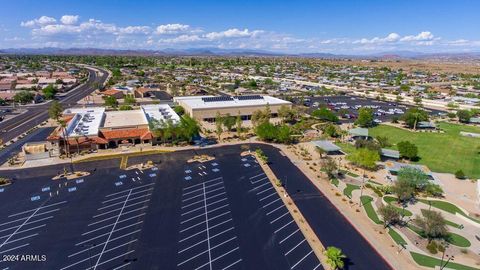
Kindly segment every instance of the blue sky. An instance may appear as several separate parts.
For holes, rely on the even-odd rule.
[[[252,1],[248,0],[236,1],[135,1],[115,0],[52,1],[0,0],[0,48],[31,47],[87,47],[129,49],[177,49],[211,47],[230,49],[255,49],[294,53],[317,52],[360,54],[405,50],[427,52],[451,52],[480,51],[480,1],[427,0],[351,1]]]

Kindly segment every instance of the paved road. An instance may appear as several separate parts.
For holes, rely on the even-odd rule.
[[[12,144],[5,148],[0,151],[0,164],[7,162],[9,158],[13,156],[16,153],[20,152],[22,148],[23,145],[28,142],[43,141],[47,139],[48,135],[55,129],[52,127],[45,127],[37,129],[36,130],[28,134],[28,135]]]
[[[12,118],[0,123],[0,138],[3,142],[7,142],[25,132],[49,118],[48,113],[49,103],[47,103],[23,107],[29,111],[16,117]],[[78,88],[68,95],[60,99],[60,103],[66,108],[70,107],[89,94],[94,91],[93,83],[97,82],[103,84],[107,78],[108,74],[107,72],[102,72],[99,77],[93,69],[89,69],[90,76],[86,83]]]

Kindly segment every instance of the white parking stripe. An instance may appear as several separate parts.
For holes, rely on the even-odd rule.
[[[185,199],[182,200],[182,203],[193,199],[198,197],[202,197],[204,195],[202,194],[198,194],[200,195],[196,195],[192,197]],[[214,192],[218,190],[226,188],[223,186],[218,188],[217,188],[213,190],[206,192],[206,194],[208,194]]]
[[[270,202],[263,206],[261,207],[264,208],[265,208],[282,199],[280,198],[278,198]]]
[[[201,225],[205,223],[205,221],[202,221],[198,223],[194,225],[193,225],[181,230],[180,233],[182,233],[193,228]]]
[[[43,206],[40,207],[35,209],[28,210],[21,212],[10,215],[7,217],[12,217],[27,213],[34,211],[37,209],[42,209],[57,205],[62,204],[68,202],[66,201],[63,201],[59,202]]]
[[[229,265],[222,269],[223,270],[228,269],[234,265],[242,261],[242,259],[240,259],[235,262]]]
[[[288,239],[293,235],[299,231],[300,229],[299,228],[286,237],[279,242],[281,244]]]
[[[201,186],[205,183],[209,183],[215,181],[217,181],[224,178],[222,177],[219,177],[209,180],[202,182],[204,183],[200,183],[187,187],[183,188],[183,191],[188,190],[192,188],[197,186]]]
[[[102,201],[102,204],[104,204],[111,201],[117,200],[123,198],[127,196],[127,194],[114,198],[104,201]],[[148,188],[150,189],[147,189],[139,191],[134,192],[130,195],[135,195],[141,193],[153,190],[153,188]]]
[[[278,193],[274,192],[258,200],[261,201],[262,201]]]
[[[118,194],[122,194],[128,192],[130,190],[135,190],[145,187],[154,185],[156,183],[149,183],[151,184],[147,184],[139,186],[126,190],[110,194],[105,196],[105,197],[109,197],[114,196]]]
[[[132,232],[127,233],[120,236],[118,236],[109,240],[109,242],[113,242],[114,241],[128,236],[136,233],[142,230],[139,229]],[[68,255],[69,258],[77,255],[87,251],[91,251],[92,248],[94,248],[94,247],[90,247],[85,249],[84,249],[75,253]],[[96,247],[101,247],[99,246],[108,242],[103,242],[101,243],[96,243],[95,246]],[[135,241],[137,240],[136,238]]]
[[[101,223],[108,220],[113,219],[117,216],[111,216],[113,217],[106,218],[89,224],[86,226],[91,226],[96,224]],[[124,215],[134,212],[142,210],[148,208],[148,206],[145,206],[138,208],[128,211],[125,212],[121,215]]]
[[[269,184],[269,182],[266,182],[249,190],[248,192],[251,192],[260,188],[264,186]]]
[[[219,256],[212,260],[212,262],[213,262],[233,252],[239,249],[239,247],[237,247]],[[205,264],[204,264],[199,267],[195,268],[195,270],[201,269],[202,268],[206,265],[209,263]]]
[[[308,253],[300,260],[291,267],[292,270],[294,268],[299,264],[314,251],[312,250]]]
[[[218,215],[211,218],[209,219],[212,220],[213,220],[225,215],[229,214],[230,212],[231,211],[227,211],[223,213]]]
[[[276,233],[277,233],[284,228],[290,224],[294,222],[293,218],[291,221],[284,225],[280,228],[273,232]]]
[[[187,195],[200,191],[204,190],[203,189],[203,187],[192,191],[187,192],[182,194],[182,197],[186,195]],[[217,185],[223,184],[223,181],[221,181],[210,185],[207,187],[205,188],[209,188]]]
[[[288,214],[289,214],[288,210],[287,212],[278,217],[270,222],[270,224],[272,224],[279,220],[283,217],[287,215]]]
[[[82,236],[87,235],[100,230],[107,228],[111,226],[113,226],[117,223],[113,223],[95,229],[90,231],[88,231],[84,233],[82,233]],[[147,213],[142,213],[135,216],[131,217],[128,218],[117,222],[119,224],[127,221],[133,219],[137,218],[141,216],[143,216]]]
[[[268,212],[267,215],[269,215],[281,208],[285,206],[283,204],[278,207]]]
[[[31,244],[27,243],[25,244],[11,248],[0,252],[0,254],[1,254],[12,251],[13,250],[15,250],[29,245]]]
[[[38,233],[36,233],[34,234],[29,235],[19,238],[17,238],[8,242],[5,241],[4,244],[5,242],[5,246],[6,245],[16,242],[29,238],[33,237],[38,235]]]
[[[83,241],[75,244],[75,246],[78,246],[86,243],[91,241],[102,237],[109,234],[108,232],[103,234],[102,234],[89,239]],[[132,227],[140,224],[144,222],[142,221],[131,224],[127,226],[123,227],[120,228],[115,230],[114,232],[116,232]]]
[[[109,208],[116,205],[121,205],[125,202],[124,201],[120,201],[120,202],[115,203],[104,206],[97,209],[97,210],[101,211],[101,210]],[[147,197],[151,195],[151,193],[149,193],[147,194],[141,195],[133,198],[129,198],[128,202],[129,201],[133,201],[138,199]]]
[[[250,180],[260,176],[265,175],[265,173],[261,173],[259,174],[249,178]]]
[[[21,233],[27,232],[33,230],[43,227],[47,226],[45,225],[47,224],[44,224],[34,227],[23,230],[17,232],[17,235]],[[1,236],[0,239],[8,237],[10,235],[4,235],[6,236]]]
[[[180,222],[180,224],[183,224],[197,218],[201,217],[205,215],[205,213],[201,213],[203,214],[200,214],[196,216]]]
[[[110,210],[106,212],[93,216],[93,218],[95,218],[112,213],[113,212],[115,212],[121,209],[121,207],[119,208],[115,208],[117,209]],[[125,207],[125,208],[129,208],[139,204],[145,203],[151,200],[149,199],[146,200],[130,204]]]
[[[36,220],[31,221],[25,224],[25,226],[28,225],[42,221],[52,218],[54,217],[52,216],[48,216],[50,217],[47,217]],[[8,231],[9,230],[16,228],[21,225],[17,225],[4,229],[0,230],[0,232]]]
[[[265,177],[260,179],[259,179],[255,181],[251,181],[251,184],[256,184],[257,183],[265,180],[269,178]]]
[[[1,226],[17,222],[22,220],[29,219],[29,217],[24,217],[11,221],[5,222],[1,224],[0,225]],[[40,213],[37,213],[33,218],[43,215],[48,214],[52,212],[55,212],[61,210],[58,208],[56,209],[55,209]],[[32,222],[28,222],[24,225],[31,223]]]
[[[270,187],[255,194],[258,195],[259,195],[265,192],[273,189],[273,186],[270,186]],[[268,181],[267,183],[269,183]]]
[[[119,220],[127,203],[132,192],[131,188],[130,191],[128,194],[129,194],[123,204],[123,206],[114,224],[113,223],[113,227],[109,234],[106,242],[99,256],[93,269],[96,269],[98,266],[102,256],[104,253],[115,228],[119,222]]]
[[[296,245],[284,254],[285,256],[292,252],[294,250],[299,246],[307,240],[305,238]]]
[[[314,270],[318,269],[321,265],[322,264],[318,264],[313,270]]]

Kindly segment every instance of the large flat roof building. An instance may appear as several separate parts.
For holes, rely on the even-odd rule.
[[[229,114],[233,116],[240,114],[243,120],[249,120],[254,111],[265,109],[267,105],[269,106],[273,116],[275,117],[280,107],[285,106],[291,107],[293,103],[281,99],[269,96],[253,95],[247,96],[196,96],[174,97],[174,102],[183,107],[186,113],[198,120],[210,122],[214,120],[217,114],[224,115]]]

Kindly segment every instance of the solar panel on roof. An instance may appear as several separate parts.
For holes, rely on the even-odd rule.
[[[229,101],[233,101],[233,98],[229,96],[218,96],[214,97],[204,97],[203,96],[202,101],[207,102],[214,102]]]
[[[238,96],[237,99],[240,100],[256,100],[263,99],[263,96],[257,95],[249,95],[245,96]]]

